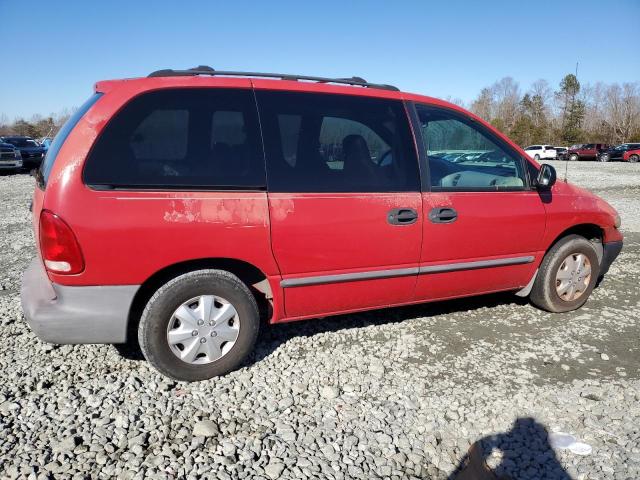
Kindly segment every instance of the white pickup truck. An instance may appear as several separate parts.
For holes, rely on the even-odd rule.
[[[533,145],[525,148],[525,152],[532,158],[536,161],[544,159],[557,159],[557,153],[554,146],[548,145]]]

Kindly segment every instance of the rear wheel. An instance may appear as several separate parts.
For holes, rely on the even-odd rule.
[[[639,155],[634,154],[629,157],[629,162],[633,163],[637,163],[640,159]]]
[[[586,238],[576,235],[569,235],[556,243],[546,254],[540,267],[530,295],[531,302],[538,307],[551,312],[566,312],[579,308],[586,302],[596,283],[599,273],[599,263],[596,251],[592,244]]]
[[[245,284],[233,274],[220,270],[200,270],[181,275],[162,286],[150,299],[141,317],[138,333],[140,347],[146,359],[163,374],[178,380],[191,381],[203,380],[225,374],[239,367],[253,349],[259,329],[259,314],[255,299]]]
[[[598,159],[602,162],[607,162],[611,159],[610,158],[608,154],[603,154],[598,157]]]
[[[579,160],[579,156],[577,154],[573,154],[569,156],[569,160],[572,161],[577,161]]]
[[[534,159],[534,160],[538,162],[539,160],[540,162],[540,156],[539,154],[535,154]]]

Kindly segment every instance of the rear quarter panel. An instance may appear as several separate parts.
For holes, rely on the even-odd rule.
[[[166,267],[184,261],[207,258],[231,258],[248,262],[262,270],[268,276],[277,274],[270,248],[268,207],[266,193],[254,192],[241,193],[225,192],[104,192],[85,190],[71,193],[59,207],[50,206],[50,210],[63,212],[60,216],[70,224],[81,246],[85,260],[85,270],[79,275],[50,275],[55,282],[67,285],[140,285],[153,274]]]
[[[48,181],[44,207],[59,215],[70,225],[78,240],[85,259],[85,270],[79,275],[49,275],[54,282],[66,285],[139,285],[158,271],[175,263],[202,258],[232,258],[251,263],[268,276],[279,275],[270,247],[268,202],[266,192],[207,191],[202,192],[162,191],[95,191],[82,184],[82,170],[85,159],[93,143],[111,117],[129,100],[139,93],[161,88],[184,87],[224,87],[251,88],[251,82],[246,79],[172,77],[157,79],[141,79],[99,83],[96,89],[106,92],[87,113],[70,134],[60,151]]]

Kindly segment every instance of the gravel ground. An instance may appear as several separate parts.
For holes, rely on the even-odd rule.
[[[27,329],[19,303],[19,276],[34,253],[28,205],[34,181],[26,175],[0,176],[0,335],[5,347],[0,352],[0,476],[6,478],[349,478],[447,478],[460,466],[474,441],[496,473],[518,478],[640,479],[640,385],[639,316],[640,285],[640,164],[569,163],[569,179],[603,196],[621,212],[627,245],[604,282],[582,310],[562,315],[547,314],[510,295],[494,295],[468,300],[386,310],[270,327],[263,332],[256,354],[244,369],[211,381],[187,385],[167,380],[142,361],[124,358],[110,345],[55,346],[42,343]],[[549,447],[560,438],[552,431],[572,434],[578,442],[570,450]],[[555,164],[562,179],[564,164]]]

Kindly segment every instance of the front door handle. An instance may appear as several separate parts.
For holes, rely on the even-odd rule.
[[[432,223],[451,223],[457,220],[457,214],[456,210],[450,207],[439,207],[431,210],[428,215],[429,219]]]
[[[408,225],[416,223],[418,216],[417,211],[411,208],[397,208],[389,211],[387,215],[387,220],[389,224],[396,225]]]

